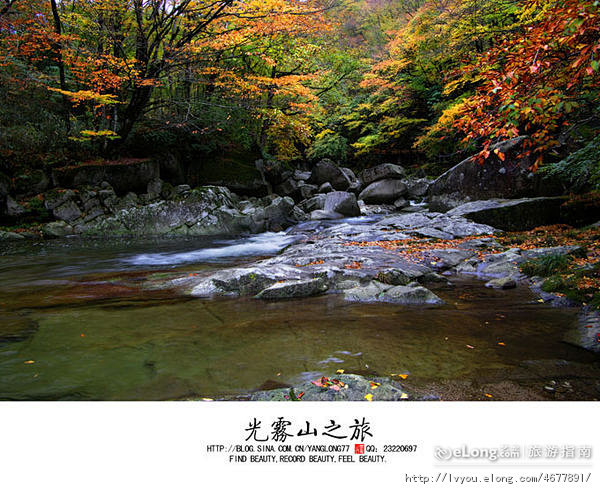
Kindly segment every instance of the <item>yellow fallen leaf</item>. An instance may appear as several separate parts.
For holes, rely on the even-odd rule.
[[[36,363],[32,360],[28,360],[28,361],[23,362],[26,364],[32,364]]]
[[[404,380],[408,378],[408,374],[399,374],[398,376],[402,379]]]
[[[485,397],[490,398],[494,397],[493,396],[487,393],[483,395],[485,395]]]
[[[407,399],[409,398],[408,394],[404,393],[401,394],[401,399]]]
[[[503,342],[499,342],[498,345],[501,346],[505,346],[507,345]]]
[[[211,398],[202,398],[202,401],[211,402],[215,400]]]
[[[371,394],[367,394],[366,396],[365,394],[365,399],[370,402],[372,402],[373,398],[373,395]]]
[[[538,301],[536,302],[543,303],[544,303],[544,300],[542,299],[538,299]]]
[[[344,374],[345,370],[341,369],[340,369],[335,372],[338,374]]]

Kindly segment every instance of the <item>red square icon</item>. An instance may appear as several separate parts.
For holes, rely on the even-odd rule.
[[[365,445],[363,444],[355,444],[355,454],[356,454],[360,455],[365,454]]]

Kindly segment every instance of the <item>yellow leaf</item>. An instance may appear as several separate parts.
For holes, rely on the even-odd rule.
[[[202,398],[202,401],[211,402],[215,400],[211,398]]]
[[[335,372],[338,374],[344,374],[345,370],[341,369],[340,369]]]
[[[404,393],[401,394],[401,399],[407,399],[409,398],[408,394]]]
[[[485,397],[490,398],[494,397],[493,396],[487,393],[486,392]]]
[[[373,395],[371,394],[367,394],[365,397],[366,400],[370,402],[372,402],[373,398]]]
[[[36,363],[32,360],[28,360],[28,361],[23,362],[26,364],[32,364]]]

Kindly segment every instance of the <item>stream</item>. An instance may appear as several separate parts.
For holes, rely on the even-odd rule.
[[[562,342],[565,326],[577,318],[575,309],[557,309],[539,303],[526,286],[504,291],[485,288],[480,280],[455,278],[434,290],[447,304],[437,308],[417,308],[386,304],[351,304],[336,295],[266,303],[255,299],[194,299],[172,290],[156,290],[143,286],[149,277],[194,274],[241,264],[273,255],[300,238],[298,233],[288,232],[237,238],[220,237],[187,239],[91,240],[72,239],[4,245],[0,252],[0,400],[154,400],[200,398],[242,398],[254,390],[274,388],[334,374],[338,369],[367,376],[408,375],[407,385],[424,396],[472,398],[473,383],[509,384],[517,398],[537,398],[551,379],[565,377],[581,384],[578,398],[591,399],[598,395],[596,373],[577,374],[599,369],[597,356]],[[564,374],[563,366],[575,366]]]

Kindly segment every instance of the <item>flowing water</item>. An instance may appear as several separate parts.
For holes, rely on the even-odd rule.
[[[480,281],[461,281],[435,290],[448,304],[432,309],[410,308],[389,304],[352,304],[332,295],[308,299],[273,302],[244,299],[194,300],[172,290],[156,290],[145,286],[150,278],[200,273],[274,254],[298,238],[281,232],[234,240],[223,238],[179,240],[63,240],[13,245],[0,249],[0,399],[52,399],[149,400],[206,397],[240,396],[257,389],[335,374],[336,370],[373,375],[405,374],[424,383],[476,378],[490,372],[510,372],[524,362],[554,360],[598,363],[595,356],[561,342],[564,329],[576,318],[573,310],[555,309],[540,304],[525,287],[507,291],[487,290]]]

